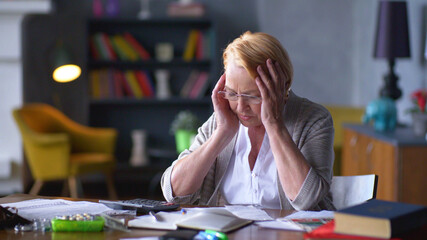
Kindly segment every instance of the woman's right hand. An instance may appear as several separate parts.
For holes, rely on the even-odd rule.
[[[218,91],[223,91],[225,86],[225,74],[221,75],[221,76],[212,92],[212,96],[211,96],[215,113],[217,125],[217,131],[222,131],[223,134],[229,134],[230,137],[233,137],[237,131],[239,126],[239,121],[237,117],[230,107],[228,100],[221,97],[218,93]]]
[[[239,121],[237,117],[230,108],[228,100],[221,97],[217,91],[224,90],[225,82],[225,75],[222,75],[214,88],[211,96],[215,113],[216,128],[211,137],[210,137],[201,145],[191,153],[179,159],[173,168],[171,175],[171,183],[173,196],[184,196],[195,193],[200,188],[202,183],[212,165],[215,161],[217,157],[224,149],[236,134],[239,126]]]

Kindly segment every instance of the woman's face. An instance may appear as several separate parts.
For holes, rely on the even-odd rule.
[[[255,82],[255,81],[243,67],[236,64],[234,60],[230,59],[226,68],[225,75],[226,73],[225,91],[238,94],[242,94],[254,96],[261,97],[260,92]],[[229,100],[229,104],[231,109],[238,117],[240,121],[244,126],[249,127],[256,127],[262,125],[261,116],[261,104],[250,104],[245,97],[240,97],[235,101]]]

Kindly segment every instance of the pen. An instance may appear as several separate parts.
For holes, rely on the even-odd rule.
[[[151,215],[154,221],[159,221],[159,219],[156,215],[154,211],[150,211],[149,213],[150,217]]]

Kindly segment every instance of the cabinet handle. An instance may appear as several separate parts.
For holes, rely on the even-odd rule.
[[[358,163],[359,159],[359,154],[360,154],[356,145],[357,145],[358,139],[358,135],[353,135],[350,139],[349,144],[350,148],[351,158],[353,162]]]
[[[350,140],[350,146],[354,147],[357,143],[358,139],[358,137],[357,136],[353,136]]]
[[[369,142],[369,144],[367,146],[366,150],[367,158],[366,158],[368,170],[369,170],[369,173],[373,173],[374,166],[373,165],[371,158],[371,154],[373,150],[374,146],[375,145],[371,142]]]
[[[367,154],[371,154],[373,149],[373,143],[371,142],[367,145],[366,152]]]

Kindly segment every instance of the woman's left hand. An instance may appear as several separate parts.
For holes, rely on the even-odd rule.
[[[285,75],[278,62],[274,63],[270,58],[266,62],[269,74],[265,73],[261,66],[257,66],[257,71],[259,75],[256,79],[256,83],[260,91],[262,99],[261,112],[261,119],[265,127],[267,127],[271,124],[283,124],[282,113],[288,97],[285,91],[289,87],[288,83],[285,83]]]

